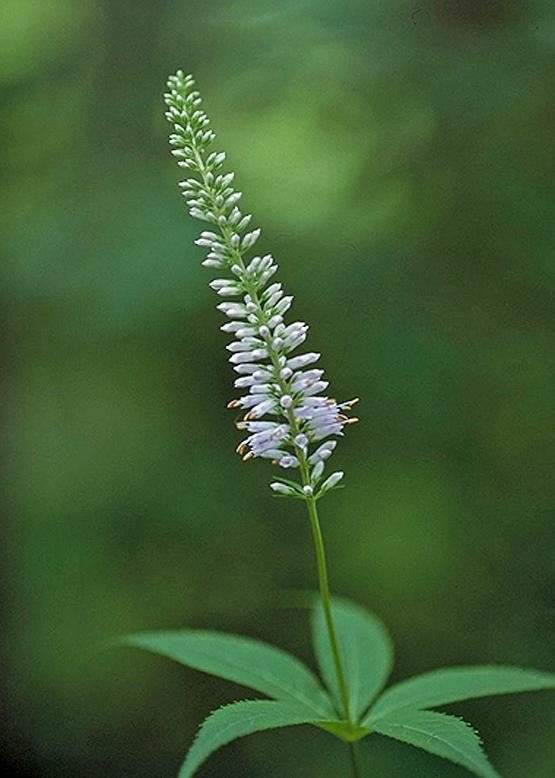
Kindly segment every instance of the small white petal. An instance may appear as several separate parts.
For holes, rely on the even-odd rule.
[[[312,481],[316,481],[320,478],[324,471],[325,466],[323,461],[318,461],[312,470],[311,477]]]
[[[289,496],[295,493],[293,489],[285,484],[278,482],[274,482],[270,484],[270,488],[276,493]]]
[[[321,355],[315,352],[311,352],[288,360],[287,366],[294,370],[305,367],[307,365],[315,362],[319,359]]]
[[[250,248],[255,244],[259,237],[261,233],[261,229],[257,229],[251,232],[246,233],[241,244],[241,249],[246,250]]]
[[[299,463],[298,459],[294,456],[290,455],[287,455],[282,457],[279,461],[279,465],[284,468],[295,468],[299,467]]]
[[[265,400],[264,402],[260,403],[252,408],[251,412],[252,418],[259,418],[269,412],[274,410],[274,406],[275,404],[273,399],[269,400]]]
[[[328,441],[323,444],[309,457],[308,462],[309,464],[314,465],[319,461],[323,461],[331,456],[333,450],[337,444],[336,441]]]
[[[260,275],[259,281],[262,286],[276,273],[279,267],[275,264],[271,266]]]
[[[266,381],[272,378],[272,374],[270,371],[257,369],[253,374],[253,378],[257,381]]]
[[[256,383],[256,379],[252,376],[244,376],[239,378],[234,381],[235,388],[246,388],[251,386]]]
[[[304,392],[305,396],[310,396],[319,394],[327,388],[330,382],[322,381],[318,381],[309,386]]]
[[[344,476],[344,472],[338,471],[331,474],[324,482],[321,487],[322,491],[326,491],[332,488],[339,483]]]
[[[239,322],[228,322],[220,327],[220,330],[227,333],[235,333],[243,327],[243,323]]]
[[[253,351],[247,351],[241,353],[233,354],[229,360],[232,364],[237,365],[241,363],[254,362],[256,358]]]
[[[293,296],[287,296],[282,299],[275,307],[274,312],[281,316],[290,308],[293,300]]]
[[[238,373],[243,375],[248,374],[252,374],[256,372],[261,366],[254,364],[243,363],[245,364],[241,364],[235,365],[233,369]]]
[[[272,316],[268,322],[268,326],[271,330],[279,324],[282,323],[283,319],[280,315],[274,315],[276,316]]]
[[[249,391],[253,394],[264,394],[268,395],[274,388],[274,385],[266,383],[264,384],[256,384],[252,386]]]

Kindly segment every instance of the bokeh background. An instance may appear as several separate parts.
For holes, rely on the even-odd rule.
[[[552,668],[553,494],[549,452],[554,394],[552,369],[553,279],[549,224],[553,206],[548,149],[553,130],[553,3],[539,0],[282,0],[2,0],[0,31],[1,129],[3,143],[2,264],[4,446],[5,763],[17,776],[174,776],[200,719],[212,708],[250,693],[140,652],[102,650],[103,640],[130,630],[195,626],[226,629],[277,643],[312,662],[306,616],[295,593],[316,586],[312,547],[303,505],[273,500],[266,485],[272,474],[265,463],[244,464],[232,453],[238,438],[225,402],[233,395],[219,319],[191,222],[174,186],[180,175],[168,154],[161,96],[166,76],[178,67],[195,72],[221,146],[264,233],[260,245],[280,260],[282,280],[296,297],[296,313],[312,323],[311,347],[321,351],[338,398],[361,395],[360,422],[333,457],[349,486],[322,504],[334,589],[376,610],[389,625],[397,645],[396,680],[441,664],[499,662]],[[478,726],[500,771],[509,778],[553,776],[555,710],[547,693],[460,704],[455,710]],[[208,778],[333,778],[345,774],[343,746],[324,733],[298,728],[246,738],[214,756],[200,773]],[[372,776],[462,776],[463,770],[383,737],[363,741],[363,759]]]

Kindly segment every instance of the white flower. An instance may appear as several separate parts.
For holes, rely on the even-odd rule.
[[[278,482],[274,482],[270,484],[271,489],[278,494],[289,496],[294,495],[294,490],[290,487],[285,484]]]
[[[321,492],[329,491],[337,485],[341,481],[345,474],[341,471],[337,471],[330,475],[323,483],[321,487]]]
[[[168,119],[174,128],[169,140],[179,165],[194,175],[179,183],[192,216],[213,225],[212,229],[203,230],[195,243],[209,251],[202,265],[218,270],[220,277],[210,282],[210,286],[220,297],[229,298],[216,307],[230,320],[220,328],[235,338],[228,346],[229,360],[240,377],[235,380],[235,388],[247,389],[247,394],[229,403],[231,408],[241,408],[247,412],[237,427],[250,433],[236,449],[246,459],[259,457],[271,459],[283,468],[300,468],[303,476],[303,490],[307,498],[312,498],[324,467],[323,463],[333,452],[337,442],[326,438],[343,435],[344,426],[356,420],[345,416],[355,401],[339,404],[324,394],[328,387],[321,369],[303,369],[319,361],[320,353],[310,352],[295,356],[290,355],[307,339],[308,325],[300,320],[285,325],[284,317],[292,306],[293,297],[286,295],[279,281],[267,284],[279,268],[271,254],[247,258],[247,254],[260,238],[261,232],[258,228],[245,232],[252,219],[251,214],[243,215],[237,204],[243,195],[233,188],[234,173],[220,173],[226,154],[208,151],[215,138],[191,76],[179,71],[167,81],[169,90],[165,97]],[[324,483],[319,493],[331,489],[344,474],[333,473]],[[294,493],[294,489],[276,481],[270,485],[273,490],[282,495]],[[310,448],[324,440],[315,450]]]

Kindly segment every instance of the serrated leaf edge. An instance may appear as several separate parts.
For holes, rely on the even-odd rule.
[[[197,729],[193,740],[185,757],[185,761],[182,766],[179,773],[178,778],[181,778],[188,756],[191,751],[199,739],[206,724],[216,714],[229,708],[233,708],[238,705],[244,703],[263,703],[274,702],[283,708],[290,707],[293,713],[296,710],[294,705],[280,700],[274,700],[246,698],[236,700],[213,709],[205,718]],[[298,726],[307,725],[319,728],[319,723],[334,723],[333,719],[317,718],[310,720],[282,725],[277,725],[266,730],[284,728],[288,726]],[[229,741],[228,743],[224,743],[209,754],[201,761],[195,771],[214,753],[221,748],[233,741]],[[297,712],[303,712],[303,708],[299,708]],[[226,726],[219,731],[225,731]],[[255,731],[249,734],[256,734],[256,729]],[[227,728],[232,727],[230,723]],[[249,736],[244,735],[238,738]],[[257,714],[250,714],[255,716]]]
[[[484,747],[484,743],[480,734],[471,723],[468,722],[460,716],[452,714],[448,714],[430,709],[426,711],[416,709],[403,709],[402,713],[407,713],[411,712],[418,713],[429,712],[448,720],[457,720],[463,724],[475,737],[482,753],[487,761],[488,765],[491,769],[491,777],[501,778],[491,763]],[[462,754],[465,759],[472,761],[465,753],[448,742],[438,736],[408,725],[398,724],[408,730],[412,730],[432,740],[437,740],[448,744],[450,748]],[[387,716],[377,720],[377,724],[387,722]],[[431,755],[450,761],[448,757],[436,754]],[[386,737],[390,736],[375,729],[375,733]],[[408,743],[406,744],[424,750],[421,746],[417,746]],[[395,724],[393,715],[390,723]],[[463,765],[459,763],[459,766],[467,768]]]

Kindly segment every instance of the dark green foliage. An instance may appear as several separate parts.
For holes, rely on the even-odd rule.
[[[193,632],[155,633],[131,636],[120,642],[167,656],[183,664],[261,691],[276,701],[244,701],[225,706],[213,712],[203,724],[180,772],[180,778],[189,778],[212,752],[235,739],[263,730],[302,724],[313,724],[348,742],[359,740],[372,733],[378,733],[404,742],[461,765],[482,778],[494,778],[498,775],[483,752],[480,739],[470,725],[455,716],[421,709],[472,698],[515,692],[555,688],[555,674],[509,667],[444,668],[394,685],[381,694],[367,713],[368,707],[386,682],[392,665],[392,644],[385,627],[375,615],[348,600],[336,598],[332,606],[349,695],[350,711],[356,727],[350,729],[342,719],[339,692],[321,605],[317,601],[312,614],[314,650],[325,682],[335,701],[335,713],[324,690],[308,670],[299,661],[282,651],[250,639],[212,632]]]

